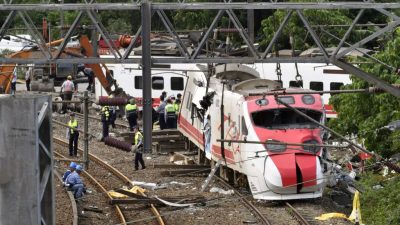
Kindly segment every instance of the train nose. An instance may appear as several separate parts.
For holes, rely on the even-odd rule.
[[[271,155],[267,158],[265,167],[264,178],[269,189],[275,193],[288,194],[314,192],[320,190],[323,182],[319,179],[322,178],[322,174],[318,158],[314,155],[300,154],[278,154],[276,155]]]

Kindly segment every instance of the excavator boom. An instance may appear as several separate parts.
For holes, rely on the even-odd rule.
[[[92,69],[95,76],[100,82],[100,83],[106,91],[108,95],[113,94],[121,97],[126,96],[125,92],[120,88],[118,86],[107,67],[105,64],[87,64],[86,66]],[[89,57],[93,56],[93,48],[90,42],[88,37],[84,35],[79,36],[80,48],[66,48],[63,52],[64,56],[67,55],[75,57]],[[11,81],[13,72],[17,64],[5,64],[0,66],[0,93],[10,93]],[[25,50],[11,54],[7,58],[42,58],[41,52],[34,49],[29,50]],[[46,46],[52,46],[59,45],[64,40],[62,39],[46,44]],[[52,49],[51,53],[55,58],[56,49]],[[104,68],[105,74],[103,71]]]

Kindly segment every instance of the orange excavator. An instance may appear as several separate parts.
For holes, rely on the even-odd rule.
[[[84,66],[91,68],[95,76],[99,81],[103,88],[106,90],[107,94],[113,94],[116,96],[125,96],[124,92],[118,85],[110,72],[105,64],[87,64]],[[85,35],[81,35],[79,38],[80,47],[71,47],[65,48],[63,52],[60,56],[60,58],[73,57],[77,57],[81,58],[88,57],[93,55],[93,48],[90,42],[88,37]],[[4,64],[0,66],[0,94],[6,94],[10,93],[11,83],[13,73],[17,65],[15,64]],[[33,48],[29,50],[23,50],[12,54],[7,56],[7,58],[19,58],[24,59],[43,58],[42,52],[36,48]],[[43,85],[48,88],[42,88],[41,89],[39,85],[39,90],[43,91],[47,91],[49,86],[54,86],[54,81],[51,79],[56,77],[54,74],[37,73],[40,76],[36,76],[36,74],[37,70],[34,70],[33,81],[45,83],[48,82],[48,85]],[[47,44],[47,47],[51,47],[56,46],[62,43],[63,39],[60,39]],[[58,49],[52,48],[51,53],[54,57]]]

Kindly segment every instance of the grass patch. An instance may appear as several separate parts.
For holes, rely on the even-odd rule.
[[[396,175],[392,176],[384,177],[380,175],[371,173],[366,173],[368,174],[363,175],[358,185],[362,186],[364,190],[361,194],[361,208],[363,223],[367,225],[396,225],[400,224],[400,176]],[[379,185],[383,186],[383,188],[375,190],[372,186]]]

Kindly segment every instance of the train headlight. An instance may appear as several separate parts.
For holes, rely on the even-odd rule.
[[[315,99],[314,96],[310,95],[304,95],[303,97],[302,95],[302,100],[304,104],[309,105],[311,105],[315,103]]]
[[[284,144],[278,141],[272,140],[268,140],[266,144],[265,145],[267,151],[276,152],[282,152],[286,150],[286,144]]]
[[[315,146],[303,146],[304,151],[307,152],[314,154],[316,154],[319,150],[320,152],[321,147]],[[309,140],[302,143],[304,144],[312,144],[319,145],[319,142],[318,141],[313,139],[314,140]]]
[[[264,99],[260,99],[256,100],[256,102],[255,103],[260,106],[263,106],[268,105],[269,101],[268,100],[263,98]]]

